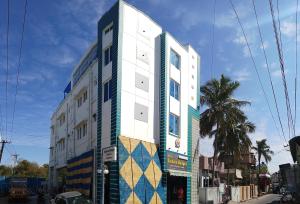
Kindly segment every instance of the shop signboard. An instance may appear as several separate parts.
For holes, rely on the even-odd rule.
[[[110,147],[103,148],[103,161],[105,162],[112,161],[116,161],[117,159],[117,150],[116,146],[108,146]]]
[[[175,153],[169,152],[167,152],[167,165],[168,169],[173,170],[183,171],[187,171],[187,167],[188,157],[180,155]]]

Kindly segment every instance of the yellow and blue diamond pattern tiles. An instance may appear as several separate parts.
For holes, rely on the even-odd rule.
[[[123,203],[138,204],[142,203],[146,204],[150,203],[157,204],[163,203],[164,190],[161,183],[162,173],[156,145],[152,143],[142,141],[135,139],[122,136],[119,136],[118,152],[119,156],[119,168],[120,178],[119,182],[120,192],[120,202]]]
[[[130,155],[124,164],[121,168],[120,170],[120,174],[126,182],[131,189],[133,189],[142,175],[143,173],[141,169],[135,161]]]

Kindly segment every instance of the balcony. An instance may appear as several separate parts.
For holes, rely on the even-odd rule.
[[[200,156],[199,161],[199,169],[203,170],[207,170],[212,171],[213,169],[213,158],[209,158],[204,156]],[[216,161],[215,162],[215,170],[216,172],[220,172],[220,173],[224,172],[224,162]]]

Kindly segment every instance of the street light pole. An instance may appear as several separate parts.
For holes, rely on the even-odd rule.
[[[101,162],[101,169],[100,171],[102,175],[101,174],[102,178],[102,194],[101,203],[104,204],[105,204],[105,198],[104,200],[105,190],[105,174],[108,174],[109,172],[109,170],[105,168],[103,153],[104,148],[102,149]]]
[[[101,157],[102,157],[101,161],[101,165],[102,171],[101,170],[102,178],[102,204],[104,204],[104,194],[105,188],[104,190],[105,184],[104,186],[105,180],[104,171],[104,167],[103,154],[103,150],[102,148],[102,153]]]

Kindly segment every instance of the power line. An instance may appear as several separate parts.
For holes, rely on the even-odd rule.
[[[263,93],[265,99],[269,110],[275,126],[277,130],[279,135],[280,135],[280,132],[277,125],[276,124],[274,116],[271,110],[270,104],[263,86],[258,70],[252,53],[247,37],[244,29],[241,22],[238,14],[236,10],[232,1],[233,0],[229,0],[230,3],[235,14],[242,31],[247,47],[253,64],[253,66],[255,70],[259,83]]]
[[[215,33],[215,20],[216,4],[216,0],[214,0],[213,7],[213,18],[212,33],[212,39],[211,54],[211,65],[210,69],[211,73],[211,80],[213,77],[213,72],[214,56],[214,49]]]
[[[284,89],[287,112],[288,125],[289,129],[289,139],[290,137],[290,133],[293,127],[294,127],[293,122],[293,118],[292,118],[288,91],[286,79],[285,74],[284,62],[282,49],[281,45],[281,41],[278,35],[277,24],[276,26],[274,10],[272,0],[269,0],[269,3],[272,17],[274,33],[275,35],[276,42],[278,54],[280,65],[281,72]],[[295,133],[295,131],[292,132]],[[280,26],[280,21],[279,24]],[[278,12],[279,14],[279,11]]]
[[[296,57],[296,62],[295,64],[296,68],[295,79],[295,90],[294,101],[295,99],[294,104],[294,112],[295,110],[294,117],[294,131],[295,129],[296,122],[297,116],[297,85],[298,69],[298,58],[297,60],[298,54],[298,33],[297,31],[298,27],[297,23],[298,25],[298,5],[299,1],[297,0],[296,7],[296,55],[295,59]]]
[[[21,36],[21,40],[19,52],[18,64],[17,71],[16,82],[16,86],[14,98],[13,108],[12,123],[11,130],[11,134],[13,134],[14,124],[15,113],[16,101],[18,91],[19,83],[19,78],[21,62],[22,53],[23,43],[24,34],[26,18],[27,10],[27,0],[25,0],[24,12],[23,19],[22,32]]]
[[[279,5],[279,1],[277,0],[276,3],[277,15],[278,27],[280,43],[280,48],[282,55],[283,63],[284,61],[283,44],[282,42],[281,27],[280,14]],[[291,119],[287,120],[292,124],[290,124],[291,128],[290,128],[289,132],[292,131],[292,134],[293,132],[295,137],[295,129],[294,129],[292,113],[289,99],[289,98],[288,94],[287,97],[288,105],[287,103],[288,113],[288,117]],[[286,87],[285,89],[286,93],[288,93],[288,89]],[[285,79],[285,76],[284,77]]]
[[[10,12],[10,7],[9,0],[7,0],[7,21],[6,38],[6,78],[5,91],[6,95],[5,100],[5,106],[6,118],[5,133],[7,138],[7,108],[8,91],[8,75],[9,59],[9,45],[8,47],[9,41],[9,33],[10,15],[9,10]]]
[[[8,146],[4,146],[4,148],[10,155],[14,155],[13,154],[8,148]]]
[[[267,68],[269,80],[271,85],[273,97],[275,103],[277,115],[280,125],[282,133],[282,135],[286,143],[287,143],[284,132],[282,122],[280,115],[278,106],[277,99],[275,92],[271,75],[270,70],[269,64],[266,53],[265,48],[263,41],[263,39],[260,26],[258,19],[257,11],[256,8],[254,0],[252,0],[253,7],[256,19],[257,26],[260,38],[261,45],[263,50],[264,57]]]

